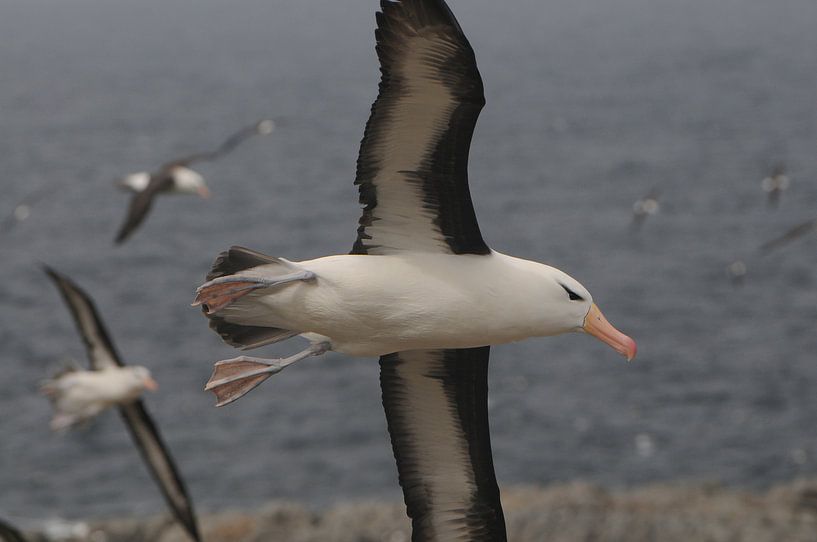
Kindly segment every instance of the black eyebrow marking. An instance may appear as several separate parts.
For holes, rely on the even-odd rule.
[[[584,301],[584,298],[577,294],[573,291],[563,284],[559,283],[562,288],[566,291],[569,296],[570,301]]]

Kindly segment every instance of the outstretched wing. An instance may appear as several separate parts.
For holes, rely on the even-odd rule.
[[[72,281],[49,267],[45,266],[45,271],[59,290],[71,313],[85,345],[92,370],[100,370],[124,365],[118,355],[106,329],[90,297]]]
[[[817,231],[817,219],[812,219],[793,227],[780,236],[769,241],[760,246],[759,249],[762,253],[768,253],[774,250],[782,247],[806,235]]]
[[[482,239],[469,193],[467,169],[470,145],[477,118],[485,103],[482,80],[478,71],[473,50],[448,6],[441,0],[381,0],[381,12],[377,13],[377,51],[382,73],[378,97],[373,105],[360,148],[355,184],[359,186],[359,200],[364,207],[352,254],[388,254],[403,251],[441,252],[459,254],[488,254],[490,250]]]
[[[143,405],[141,400],[119,407],[122,416],[150,471],[172,510],[194,540],[200,540],[191,502],[170,455],[163,443],[156,427]],[[90,297],[69,279],[46,266],[45,271],[56,285],[70,309],[87,349],[91,368],[97,370],[120,366],[124,366],[115,349]]]
[[[115,239],[116,244],[122,244],[139,227],[146,217],[153,203],[154,198],[162,191],[170,187],[173,181],[171,176],[168,170],[162,169],[156,174],[152,175],[149,183],[145,190],[133,194],[125,220],[119,230]]]
[[[193,154],[170,162],[162,166],[162,169],[168,169],[175,166],[188,166],[194,162],[209,161],[215,160],[231,152],[246,140],[258,135],[269,135],[274,129],[274,125],[273,121],[265,119],[243,128],[230,135],[217,149]]]
[[[504,518],[492,461],[487,408],[487,377],[489,346],[474,349],[410,351],[383,356],[380,361],[382,397],[408,515],[412,519],[413,540],[427,542],[431,541],[496,542],[506,540]]]
[[[201,540],[191,500],[170,454],[166,448],[154,423],[141,400],[120,407],[120,412],[130,433],[160,490],[174,514],[193,540],[197,541]]]

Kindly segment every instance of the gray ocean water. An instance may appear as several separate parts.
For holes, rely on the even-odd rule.
[[[48,431],[49,403],[37,393],[38,382],[65,359],[84,360],[84,350],[66,308],[36,265],[44,261],[73,277],[93,295],[126,362],[149,366],[162,387],[146,399],[201,511],[249,506],[273,499],[294,499],[319,507],[349,499],[401,500],[379,395],[377,361],[331,354],[293,366],[232,407],[217,410],[203,388],[214,361],[234,356],[189,303],[216,253],[235,243],[295,260],[350,250],[359,213],[353,181],[358,144],[379,77],[373,48],[374,0],[236,0],[0,0],[0,211],[7,214],[20,197],[46,186],[54,193],[34,208],[32,216],[0,239],[0,515],[14,519],[148,514],[164,506],[117,415],[108,412],[84,430],[62,435]],[[494,249],[558,266],[586,284],[611,322],[639,341],[639,358],[629,365],[601,343],[577,334],[493,348],[490,406],[495,465],[501,485],[538,484],[581,479],[618,487],[657,481],[704,480],[757,488],[817,473],[817,235],[765,259],[756,257],[755,247],[798,221],[817,216],[817,7],[813,0],[554,0],[449,0],[477,53],[488,101],[474,136],[470,183],[483,234]],[[268,116],[279,126],[271,137],[253,140],[220,162],[200,166],[214,193],[213,199],[163,198],[136,237],[119,249],[111,243],[128,201],[111,186],[113,179],[216,144],[233,129]],[[785,162],[794,183],[777,210],[766,209],[760,181],[776,162]],[[635,235],[629,230],[631,204],[655,186],[662,191],[663,211]],[[744,288],[734,288],[723,267],[737,257],[747,258],[750,274]],[[286,355],[301,347],[293,341],[261,350],[261,355]]]

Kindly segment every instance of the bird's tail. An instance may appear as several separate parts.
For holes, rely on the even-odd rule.
[[[192,306],[201,306],[205,314],[210,320],[210,327],[219,334],[226,343],[241,349],[250,349],[278,342],[300,334],[298,330],[286,329],[287,325],[269,325],[268,310],[264,305],[255,302],[255,296],[249,296],[252,292],[279,287],[294,281],[309,281],[315,278],[314,274],[289,261],[269,256],[241,247],[234,246],[219,255],[207,276],[207,282],[198,288]]]

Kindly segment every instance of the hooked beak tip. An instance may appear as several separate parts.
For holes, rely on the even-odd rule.
[[[633,339],[618,330],[610,324],[595,304],[593,304],[587,314],[583,328],[584,331],[600,340],[615,350],[623,356],[629,361],[635,358],[637,353],[637,344]]]
[[[637,345],[635,341],[631,338],[627,336],[627,342],[625,350],[622,354],[625,356],[628,362],[633,360],[637,354]]]

